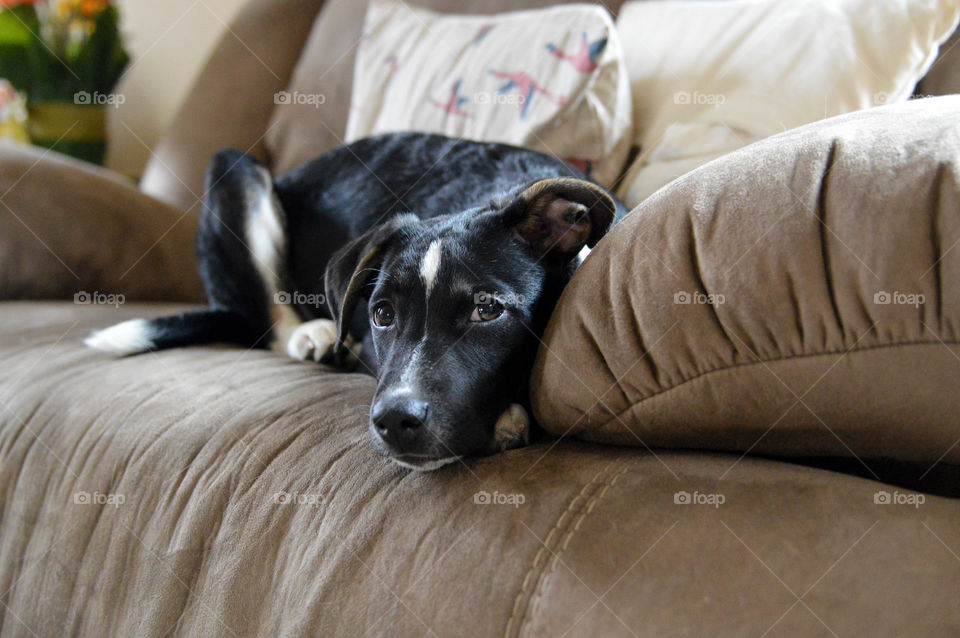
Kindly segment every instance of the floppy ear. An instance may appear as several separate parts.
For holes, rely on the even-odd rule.
[[[585,246],[593,247],[608,230],[615,216],[616,208],[614,200],[603,188],[585,180],[573,178],[552,178],[538,181],[524,189],[504,211],[507,223],[515,228],[517,236],[541,257],[554,256],[562,260],[571,259]]]
[[[337,326],[337,339],[332,352],[336,361],[342,362],[349,353],[346,343],[351,322],[358,303],[369,296],[368,285],[375,280],[386,252],[396,236],[398,229],[412,223],[417,219],[414,215],[407,214],[396,216],[355,239],[332,255],[325,270],[324,281],[326,298]]]

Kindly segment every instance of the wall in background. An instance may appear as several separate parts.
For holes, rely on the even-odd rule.
[[[132,61],[116,90],[125,97],[125,102],[109,114],[109,149],[106,166],[132,176],[140,175],[150,156],[150,152],[171,121],[203,64],[237,12],[247,0],[166,0],[159,2],[140,0],[118,0],[123,30]]]

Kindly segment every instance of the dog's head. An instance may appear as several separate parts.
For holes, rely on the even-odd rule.
[[[496,422],[515,403],[526,403],[527,382],[543,328],[585,245],[592,247],[607,231],[615,217],[615,201],[600,187],[579,179],[559,178],[538,181],[487,206],[421,221],[413,214],[400,215],[366,233],[332,256],[326,272],[326,291],[338,323],[337,355],[345,355],[348,332],[363,300],[374,349],[378,386],[371,409],[370,432],[376,449],[402,464],[419,469],[432,469],[461,456],[489,454],[500,449],[494,435]]]

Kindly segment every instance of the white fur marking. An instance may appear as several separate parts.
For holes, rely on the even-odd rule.
[[[286,345],[286,353],[293,359],[306,361],[311,360],[319,362],[324,356],[332,350],[336,340],[337,332],[336,322],[326,319],[319,319],[301,323],[292,333]]]
[[[432,471],[456,461],[460,458],[459,455],[426,462],[420,465],[415,465],[396,459],[391,459],[397,464],[405,468],[421,472],[425,472]]]
[[[273,196],[268,187],[252,187],[256,190],[247,195],[258,198],[251,214],[246,221],[246,237],[253,263],[264,283],[268,298],[271,319],[274,323],[275,338],[271,345],[272,349],[279,352],[287,352],[288,343],[293,333],[302,322],[300,318],[290,305],[276,302],[280,284],[279,275],[286,250],[286,239]]]
[[[428,296],[434,287],[440,266],[442,254],[441,249],[441,239],[436,239],[431,243],[423,257],[421,264],[420,274],[426,286],[426,292]]]
[[[154,346],[151,333],[151,329],[148,321],[143,319],[132,319],[93,333],[83,343],[89,347],[99,350],[119,355],[128,355],[148,351]]]

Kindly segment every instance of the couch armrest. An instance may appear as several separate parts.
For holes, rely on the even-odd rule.
[[[70,298],[81,291],[124,295],[127,299],[199,301],[203,297],[192,245],[197,223],[196,210],[181,210],[146,196],[117,175],[58,154],[33,147],[2,143],[0,147],[0,299]]]

